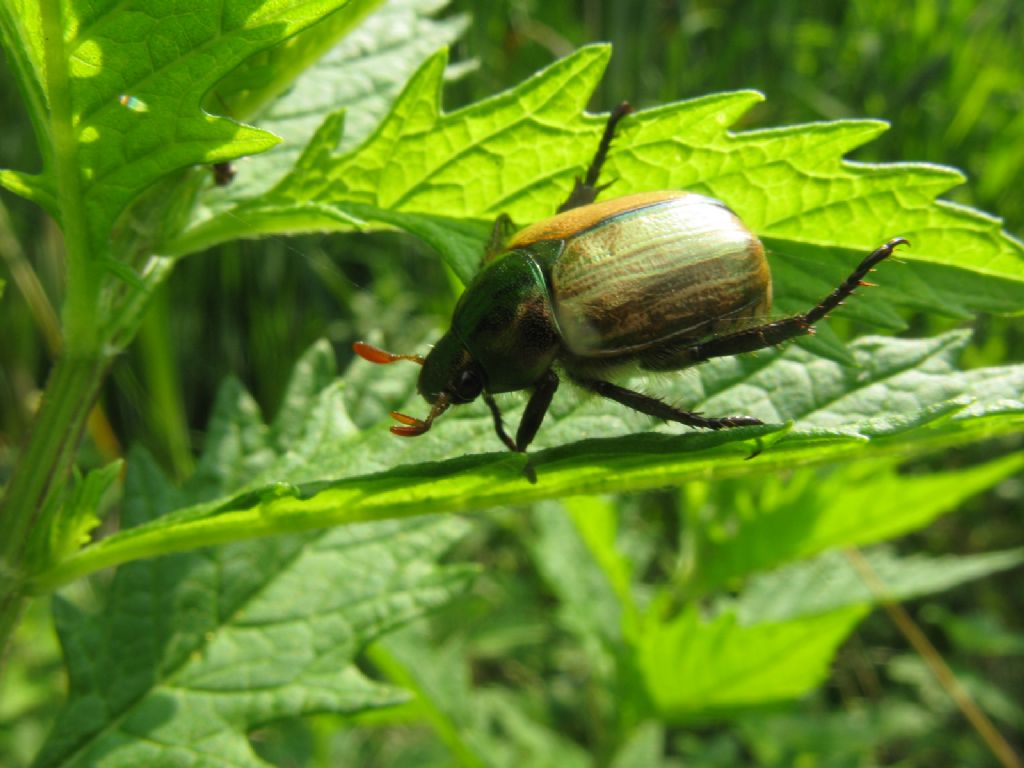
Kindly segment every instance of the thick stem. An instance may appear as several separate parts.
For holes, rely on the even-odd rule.
[[[25,583],[35,575],[27,571],[25,559],[33,532],[44,510],[64,484],[74,462],[80,440],[93,404],[114,355],[128,344],[135,335],[155,290],[170,275],[174,260],[152,256],[142,273],[144,289],[131,291],[115,312],[116,319],[104,328],[98,346],[103,352],[87,358],[74,357],[65,352],[57,361],[48,380],[41,405],[27,442],[19,457],[4,495],[0,500],[0,658],[5,649],[23,608]]]
[[[0,528],[3,532],[0,554],[7,570],[19,564],[26,549],[32,525],[55,491],[59,489],[75,458],[76,450],[90,410],[110,361],[98,358],[84,359],[65,356],[58,359],[50,375],[38,413],[27,443],[20,455],[0,507]]]
[[[99,348],[97,306],[104,271],[100,264],[99,253],[94,252],[95,241],[91,238],[85,212],[85,197],[81,181],[78,153],[78,142],[74,122],[68,61],[64,43],[64,27],[59,0],[44,0],[40,6],[43,30],[48,42],[45,48],[45,67],[50,119],[50,136],[53,146],[53,172],[56,179],[57,195],[65,247],[67,276],[66,297],[63,309],[64,349],[69,356],[89,359]]]
[[[32,431],[15,467],[0,506],[0,654],[17,622],[22,609],[24,581],[28,575],[25,571],[25,558],[31,534],[43,511],[62,487],[74,461],[78,444],[92,406],[109,363],[109,359],[82,359],[63,356],[57,362],[51,373]]]

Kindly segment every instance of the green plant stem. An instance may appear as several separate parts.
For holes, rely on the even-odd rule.
[[[11,222],[6,207],[0,202],[0,259],[7,263],[11,275],[30,311],[52,359],[56,359],[60,354],[62,343],[62,334],[57,314],[18,241],[12,234]],[[107,461],[113,461],[122,455],[121,446],[101,405],[97,402],[87,422],[90,437]]]
[[[482,768],[486,765],[467,742],[463,739],[458,727],[452,719],[434,699],[410,670],[405,666],[381,643],[375,643],[367,648],[366,655],[383,673],[390,680],[415,694],[414,706],[418,708],[422,717],[434,728],[436,734],[447,746],[460,765],[472,768]]]
[[[63,314],[64,343],[65,353],[74,358],[88,359],[94,356],[99,347],[98,331],[99,325],[98,301],[104,272],[97,254],[93,252],[81,185],[77,139],[72,108],[67,54],[64,44],[64,27],[59,0],[46,0],[40,4],[43,30],[48,41],[45,60],[46,79],[50,116],[50,131],[54,152],[54,174],[56,178],[62,230],[64,234],[67,270],[67,291]]]
[[[142,369],[149,395],[146,410],[146,416],[155,433],[163,435],[167,453],[176,479],[182,481],[194,472],[194,463],[182,390],[180,371],[172,349],[170,304],[166,289],[155,292],[138,332],[137,346],[143,362]]]
[[[99,358],[82,359],[65,355],[59,358],[51,373],[29,440],[16,465],[0,507],[0,528],[4,533],[0,548],[0,648],[4,648],[18,620],[24,595],[24,562],[33,529],[43,511],[59,491],[72,465],[85,424],[110,360]]]
[[[50,375],[28,442],[19,457],[4,495],[0,500],[0,529],[4,534],[0,544],[0,658],[17,624],[25,599],[26,585],[36,575],[27,571],[25,560],[39,518],[61,488],[74,462],[80,440],[93,404],[115,354],[125,347],[135,335],[155,291],[171,273],[175,262],[171,259],[155,256],[149,259],[142,276],[143,289],[133,288],[113,313],[114,319],[104,326],[97,345],[99,352],[89,357],[72,356],[67,350],[59,357]]]
[[[38,522],[50,504],[55,503],[74,460],[87,419],[113,353],[104,343],[99,331],[102,319],[98,306],[105,272],[92,246],[82,190],[64,30],[60,0],[44,0],[40,5],[41,30],[49,43],[45,46],[45,88],[47,97],[49,137],[52,144],[52,169],[56,185],[61,227],[64,235],[67,276],[66,298],[63,310],[63,348],[49,378],[28,442],[19,457],[0,507],[0,529],[5,534],[0,547],[0,649],[5,648],[23,608],[25,585],[30,576],[27,559]]]

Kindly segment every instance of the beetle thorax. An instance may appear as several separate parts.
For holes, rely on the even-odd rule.
[[[458,342],[482,371],[485,389],[493,393],[520,390],[533,385],[548,371],[560,349],[561,340],[555,320],[550,294],[543,271],[534,256],[526,249],[506,254],[484,268],[467,288],[457,305],[449,332],[435,350]],[[443,351],[444,359],[450,359],[455,353]],[[455,341],[445,341],[450,335]]]

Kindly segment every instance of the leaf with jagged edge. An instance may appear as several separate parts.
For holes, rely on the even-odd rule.
[[[90,533],[103,522],[99,514],[103,499],[123,470],[124,462],[118,459],[102,467],[94,469],[83,475],[75,468],[72,482],[62,495],[55,498],[33,532],[34,536],[30,545],[31,557],[34,569],[44,567],[73,554],[90,540]]]
[[[348,0],[344,7],[345,13],[328,13],[317,23],[248,58],[218,83],[215,89],[208,94],[204,105],[210,112],[220,112],[241,119],[249,119],[256,115],[262,115],[266,109],[293,90],[296,79],[315,68],[318,61],[381,5],[385,0]],[[262,129],[269,130],[264,124]]]
[[[654,426],[650,418],[600,398],[579,399],[570,391],[559,391],[532,455],[539,482],[531,486],[522,475],[524,456],[507,452],[496,440],[490,411],[480,402],[450,410],[429,433],[410,441],[394,437],[382,422],[359,431],[350,414],[359,412],[359,402],[345,402],[343,382],[324,391],[313,414],[292,427],[287,442],[292,448],[272,474],[249,472],[243,489],[194,505],[94,544],[37,576],[36,588],[43,590],[90,571],[157,551],[176,551],[204,544],[354,522],[485,508],[493,504],[522,503],[571,495],[644,489],[684,483],[691,479],[726,478],[862,458],[909,457],[1024,429],[1024,365],[958,371],[955,362],[968,337],[955,332],[930,340],[862,338],[850,346],[859,367],[849,368],[796,346],[763,354],[718,360],[680,376],[658,378],[659,394],[715,415],[745,413],[764,419],[764,426],[703,433],[672,425]],[[410,393],[413,399],[397,407],[409,413],[425,407],[420,396]],[[415,365],[394,371],[412,389]],[[521,411],[507,407],[506,418],[514,424]]]
[[[737,598],[728,601],[729,610],[735,610],[740,623],[776,622],[817,615],[852,606],[876,604],[882,600],[903,601],[946,590],[967,582],[1024,565],[1024,548],[969,555],[950,555],[938,557],[915,555],[900,557],[885,547],[864,553],[863,557],[884,589],[884,594],[876,594],[858,570],[842,552],[832,551],[810,560],[792,563],[771,572],[758,574],[749,581]]]
[[[731,715],[750,707],[756,707],[797,697],[819,685],[826,678],[834,652],[868,610],[863,607],[853,607],[787,621],[742,625],[732,613],[723,613],[710,620],[701,619],[698,608],[691,606],[676,618],[664,622],[650,616],[641,631],[637,647],[637,667],[644,681],[654,709],[667,720],[677,722]]]
[[[864,461],[838,467],[827,474],[811,469],[788,473],[785,477],[768,475],[754,483],[720,483],[711,491],[716,497],[715,507],[724,511],[719,519],[702,521],[693,531],[696,568],[688,586],[691,594],[702,594],[753,573],[796,559],[810,557],[833,547],[863,545],[891,539],[926,526],[941,515],[953,512],[967,499],[1024,470],[1024,455],[1017,453],[966,469],[910,474],[897,473],[892,459],[881,463]]]
[[[459,15],[438,19],[432,17],[447,6],[447,0],[387,0],[310,67],[304,70],[286,91],[254,116],[253,124],[282,138],[282,143],[272,151],[245,158],[234,164],[236,175],[231,184],[223,187],[210,183],[200,190],[191,219],[192,227],[246,198],[260,195],[280,180],[293,166],[303,147],[308,143],[327,114],[345,108],[345,127],[340,148],[349,149],[365,139],[385,116],[397,96],[421,63],[438,49],[455,42],[468,23],[467,17]],[[296,40],[320,31],[323,23],[285,43],[289,48]],[[466,72],[466,66],[450,66],[446,76],[454,77]],[[220,87],[229,92],[230,81]]]
[[[362,648],[391,628],[434,609],[464,591],[472,579],[472,568],[436,565],[437,558],[464,533],[467,524],[457,519],[420,518],[228,545],[134,563],[119,569],[110,583],[98,587],[100,608],[95,613],[58,598],[55,615],[69,671],[69,698],[36,765],[170,765],[182,760],[243,766],[263,766],[246,735],[257,725],[280,718],[323,712],[353,713],[406,700],[404,691],[369,680],[354,663]],[[277,421],[266,427],[250,397],[230,381],[220,393],[199,468],[184,488],[173,487],[147,455],[137,451],[130,458],[124,493],[123,536],[175,508],[226,493],[255,476],[274,476],[318,442],[335,440],[350,428],[345,421],[320,417],[325,398],[330,399],[334,374],[329,350],[319,344],[300,362]]]
[[[713,95],[636,113],[623,122],[604,173],[616,195],[658,189],[692,189],[725,200],[767,244],[773,257],[779,310],[784,313],[804,309],[821,298],[868,252],[895,235],[909,238],[913,247],[900,251],[904,264],[886,264],[878,279],[887,289],[866,293],[844,308],[850,315],[893,328],[902,323],[890,304],[960,315],[979,310],[1017,312],[1024,308],[1024,245],[1002,232],[997,218],[935,199],[964,178],[953,169],[918,163],[865,165],[842,158],[886,128],[880,121],[850,120],[735,133],[726,130],[763,97],[752,91]],[[465,282],[475,273],[490,220],[503,211],[522,224],[551,215],[592,155],[605,120],[582,112],[607,61],[609,48],[596,46],[581,49],[507,92],[450,113],[441,112],[439,100],[445,57],[440,53],[425,63],[373,135],[355,150],[336,152],[343,125],[342,112],[328,116],[294,168],[275,188],[191,229],[168,249],[184,253],[229,238],[301,231],[338,231],[394,226],[413,232],[438,249]]]
[[[7,172],[0,176],[1,184],[46,206],[59,219],[62,213],[55,204],[54,152],[72,152],[89,239],[97,254],[105,251],[116,217],[141,193],[166,174],[195,164],[220,162],[264,151],[278,142],[272,134],[202,110],[202,98],[222,78],[255,53],[268,49],[332,13],[344,13],[345,0],[246,0],[189,4],[69,0],[43,9],[28,0],[5,0],[0,9],[4,40],[29,105],[44,162],[42,173]],[[70,134],[70,146],[58,143],[57,134]],[[66,111],[66,124],[56,123]]]

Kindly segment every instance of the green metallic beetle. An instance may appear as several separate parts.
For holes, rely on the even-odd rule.
[[[500,218],[482,268],[457,302],[450,328],[426,357],[392,354],[358,341],[352,348],[362,357],[377,364],[409,359],[422,365],[417,388],[431,408],[426,420],[392,412],[401,425],[390,427],[393,434],[410,437],[426,433],[437,417],[453,405],[468,403],[482,395],[492,413],[498,438],[512,451],[524,452],[537,433],[559,384],[556,366],[578,386],[654,417],[708,430],[762,424],[748,416],[706,417],[607,381],[608,373],[629,363],[648,371],[673,371],[713,358],[761,349],[813,331],[813,325],[852,294],[867,273],[906,239],[894,238],[868,256],[838,288],[805,314],[762,323],[771,308],[772,279],[762,243],[723,202],[698,194],[670,190],[636,194],[596,203],[598,177],[619,120],[632,110],[624,103],[611,116],[585,180],[577,179],[574,190],[557,215],[522,230],[501,247],[502,234],[511,222]],[[533,389],[514,440],[506,433],[494,394]]]

